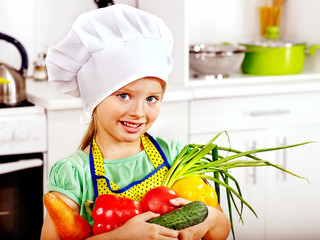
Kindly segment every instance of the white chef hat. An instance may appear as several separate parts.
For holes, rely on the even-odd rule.
[[[73,25],[71,31],[58,43],[48,50],[46,59],[49,81],[55,85],[60,92],[76,97],[80,97],[83,104],[84,115],[81,122],[89,123],[94,108],[109,95],[131,82],[144,77],[157,77],[167,82],[170,73],[173,67],[173,60],[171,55],[173,48],[173,38],[171,32],[161,19],[151,14],[130,6],[122,4],[115,4],[115,5],[90,11],[79,16]]]

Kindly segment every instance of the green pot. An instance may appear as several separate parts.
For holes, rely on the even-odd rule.
[[[251,45],[246,45],[248,52],[246,52],[244,59],[241,66],[242,72],[246,74],[263,75],[278,75],[297,74],[302,72],[304,66],[305,58],[306,44],[300,44],[284,47],[262,47]]]
[[[306,53],[307,51],[305,43],[301,42],[284,40],[280,39],[280,35],[277,33],[278,29],[277,27],[267,27],[268,35],[264,38],[254,41],[240,43],[247,48],[244,59],[242,63],[241,68],[242,72],[246,74],[261,75],[280,75],[297,74],[301,73],[304,67]],[[320,45],[313,45],[308,49],[311,56],[316,50],[320,48]]]

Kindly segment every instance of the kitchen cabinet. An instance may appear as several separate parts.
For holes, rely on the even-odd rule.
[[[319,200],[320,178],[318,171],[320,163],[318,153],[319,143],[313,143],[301,147],[266,153],[260,157],[281,165],[291,171],[309,179],[310,183],[305,180],[297,178],[270,167],[244,169],[240,168],[232,171],[242,186],[244,197],[252,206],[258,214],[258,219],[246,208],[244,216],[245,225],[236,224],[235,230],[237,235],[237,239],[315,239],[320,235],[320,231],[317,226],[320,216]],[[190,141],[204,143],[214,136],[218,132],[226,129],[229,133],[231,146],[240,150],[246,150],[254,148],[271,147],[309,141],[320,141],[320,108],[315,105],[320,101],[320,92],[308,93],[280,94],[240,97],[218,98],[208,98],[195,100],[190,103]],[[222,144],[227,147],[229,142],[223,139]],[[226,213],[225,204],[222,204]],[[206,112],[202,106],[206,106]]]
[[[188,131],[189,123],[189,101],[162,102],[160,112],[158,117],[154,124],[148,132],[152,135],[165,137],[173,139],[177,139],[183,142],[188,143],[189,137]]]
[[[268,169],[267,176],[267,182],[266,199],[268,212],[266,214],[266,239],[319,239],[320,231],[317,224],[320,220],[320,195],[319,191],[320,187],[320,179],[319,175],[320,163],[320,158],[318,153],[320,145],[320,124],[305,124],[301,125],[269,129],[268,134],[268,139],[276,145],[292,144],[309,140],[313,140],[317,142],[302,147],[270,153],[270,158],[275,159],[277,164],[281,164],[291,171],[307,178],[309,182],[297,178],[290,175]]]
[[[82,108],[75,108],[73,109],[61,109],[57,110],[47,109],[47,113],[48,129],[48,149],[47,153],[48,163],[48,171],[49,171],[54,162],[61,158],[69,156],[78,150],[81,141],[87,128],[87,126],[79,122],[82,115]]]
[[[249,168],[239,168],[230,170],[230,174],[236,178],[241,188],[242,195],[245,201],[249,203],[255,211],[258,217],[255,216],[248,207],[244,206],[243,215],[244,224],[241,223],[238,214],[233,207],[233,219],[236,239],[264,239],[265,232],[263,219],[265,219],[266,211],[265,206],[266,204],[264,184],[265,185],[265,168],[255,168],[251,167]],[[215,141],[217,145],[226,147],[231,146],[232,148],[244,151],[260,148],[266,146],[266,135],[264,129],[257,129],[258,130],[228,131],[229,139],[227,135],[222,135]],[[219,132],[213,132],[213,131],[206,134],[196,135],[191,135],[191,142],[204,144]],[[225,191],[225,187],[221,187],[221,201],[220,203],[225,213],[228,215],[228,211]],[[240,206],[239,202],[235,196],[236,202],[238,207]],[[264,154],[260,154],[256,156],[263,158]],[[231,233],[228,239],[233,239]],[[215,121],[207,121],[211,123]],[[236,189],[234,185],[231,186]]]

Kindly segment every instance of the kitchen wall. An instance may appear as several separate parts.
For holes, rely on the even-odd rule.
[[[97,7],[93,0],[0,0],[0,6],[1,10],[0,19],[0,32],[8,34],[18,39],[25,47],[29,57],[29,75],[32,74],[33,63],[36,59],[38,54],[44,51],[64,36],[70,28],[77,15]],[[190,1],[191,5],[188,10],[189,43],[210,42],[214,43],[225,42],[237,43],[243,40],[255,38],[259,35],[259,22],[258,7],[261,0],[198,0],[196,1]],[[287,0],[285,4],[281,32],[285,36],[292,39],[300,39],[304,41],[308,44],[320,44],[320,31],[317,27],[317,23],[320,22],[320,15],[318,12],[320,5],[320,0]],[[18,68],[20,65],[20,55],[14,46],[3,41],[0,41],[0,61],[8,63]],[[139,5],[139,0],[115,0],[114,3],[123,3],[135,6]]]
[[[238,43],[244,40],[251,39],[256,39],[259,35],[260,28],[259,23],[259,13],[258,9],[261,3],[268,0],[256,0],[198,0],[191,5],[188,10],[189,18],[189,40],[191,44],[203,42],[217,43],[224,42]],[[320,0],[286,0],[284,5],[282,19],[280,27],[282,35],[289,39],[298,39],[309,44],[320,44],[320,30],[316,27],[320,20],[320,13],[319,15],[320,4]]]
[[[215,43],[228,42],[236,44],[248,36],[257,36],[259,28],[258,15],[257,6],[258,8],[259,1],[255,0],[226,0],[222,1],[216,0],[198,0],[196,4],[189,5],[188,10],[189,18],[188,16],[189,24],[189,44],[206,43]]]
[[[29,58],[29,67],[28,74],[32,75],[33,63],[37,58],[38,54],[47,50],[48,47],[54,44],[62,38],[69,30],[74,20],[82,13],[97,8],[97,6],[94,2],[94,0],[14,0],[0,0],[0,7],[1,11],[0,18],[0,32],[4,33],[13,37],[20,41],[25,48]],[[5,41],[0,41],[0,62],[4,62],[16,67],[19,68],[21,63],[19,52],[13,45],[8,43]],[[114,3],[122,3],[134,6],[136,6],[136,0],[114,0]]]

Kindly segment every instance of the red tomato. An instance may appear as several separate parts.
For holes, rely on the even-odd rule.
[[[160,213],[158,214],[162,215],[171,211],[177,208],[170,203],[169,200],[172,199],[179,197],[179,196],[175,191],[168,187],[163,186],[159,186],[154,188],[150,190],[145,194],[141,200],[140,204],[141,204],[143,212],[151,211],[155,213]]]

